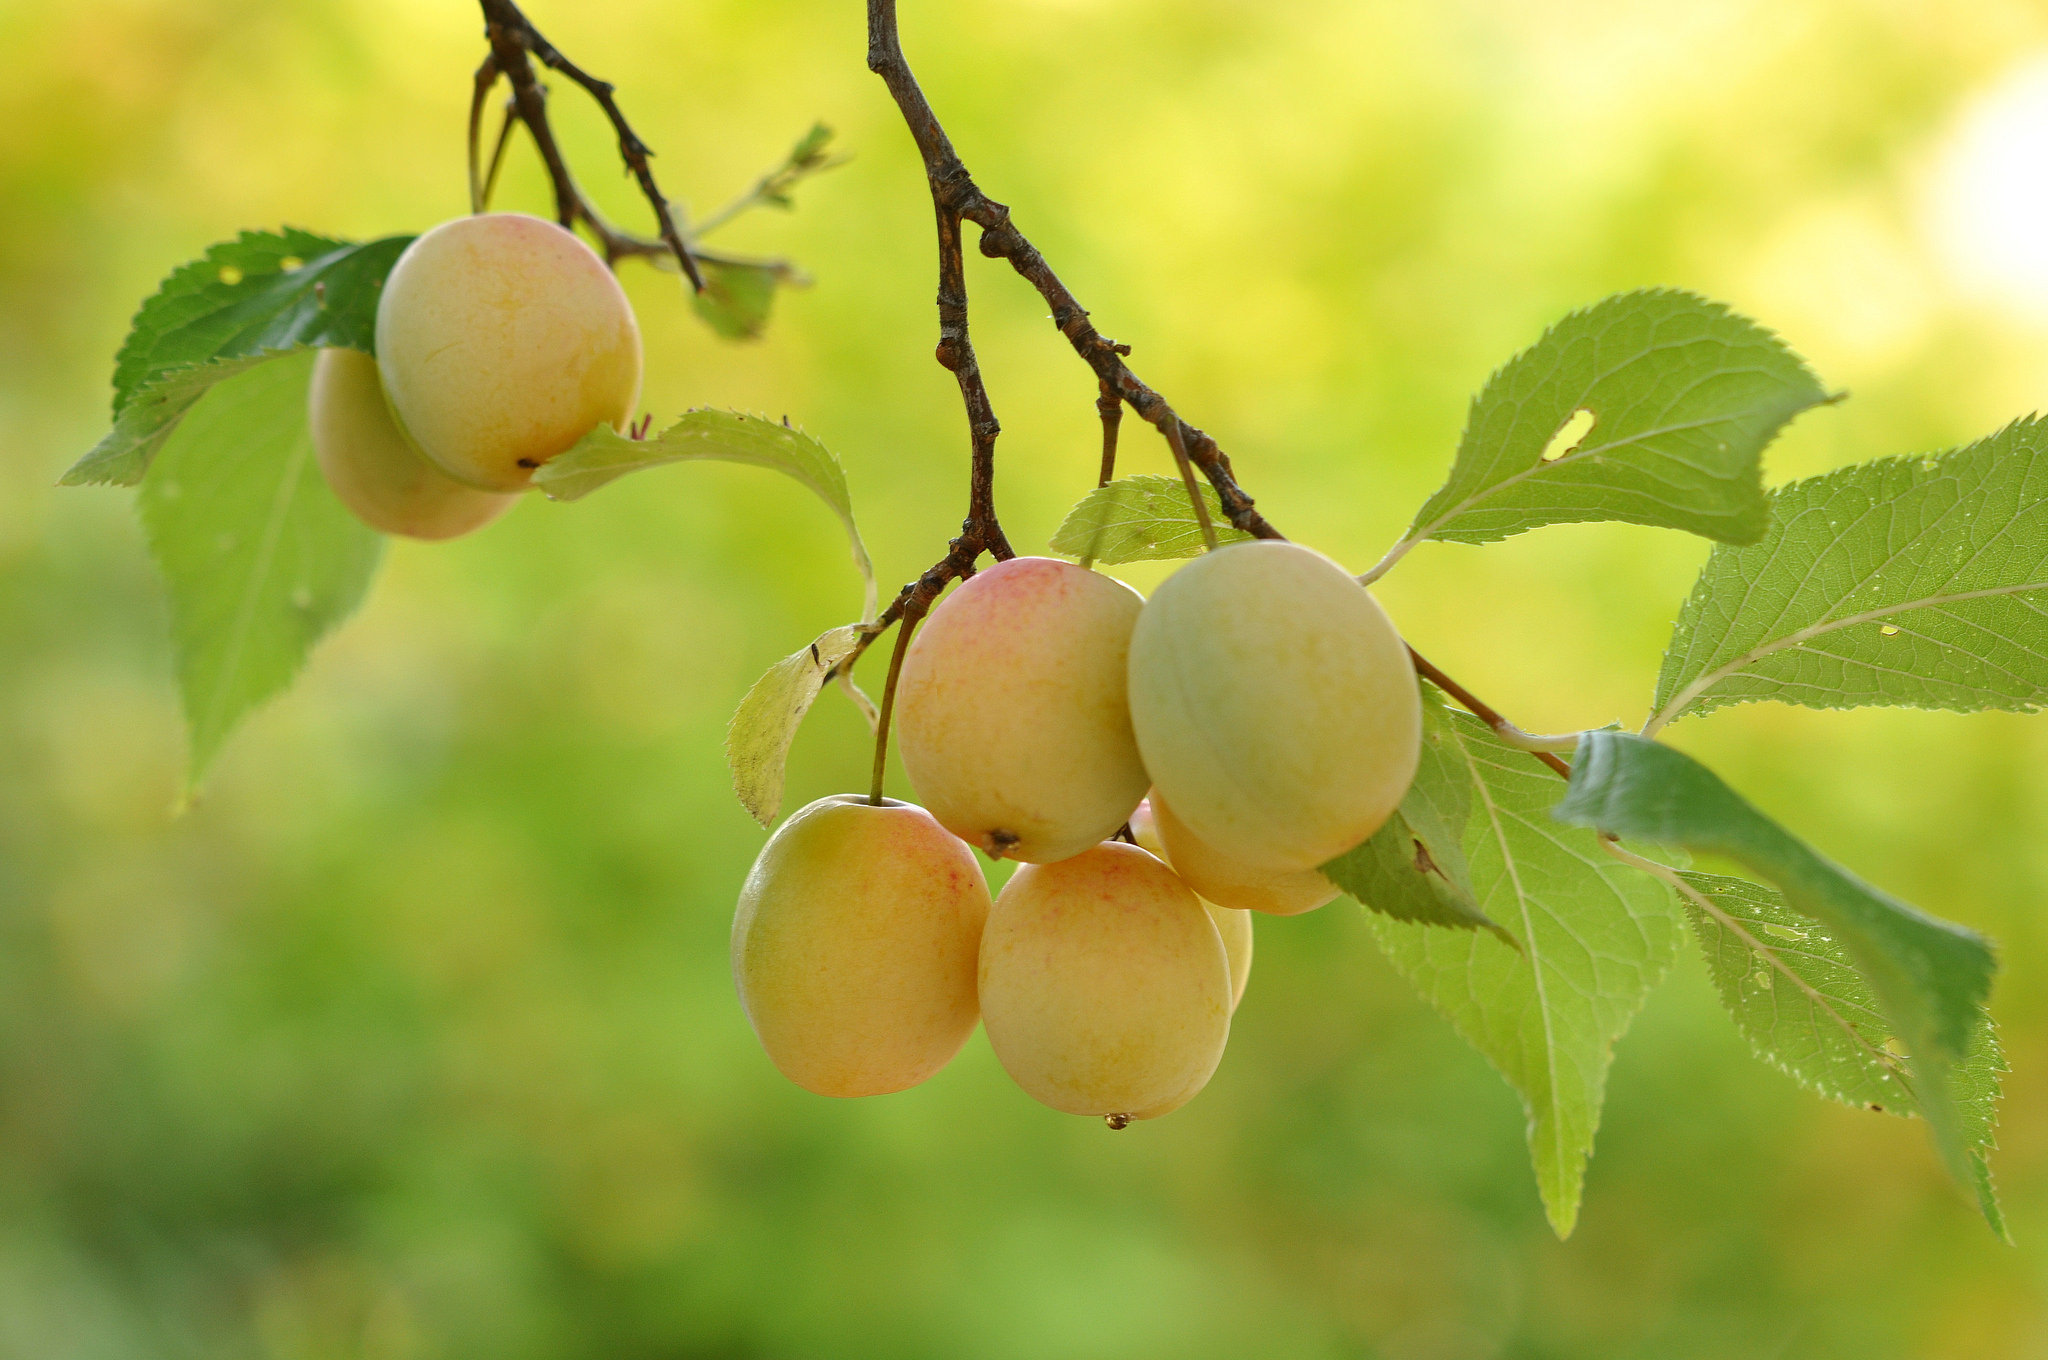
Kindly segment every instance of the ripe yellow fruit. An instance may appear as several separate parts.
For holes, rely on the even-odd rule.
[[[399,430],[389,413],[374,357],[349,349],[323,349],[316,358],[309,394],[309,427],[317,461],[336,496],[362,521],[380,532],[432,540],[452,538],[484,525],[508,510],[517,497],[483,492],[454,481],[425,460]]]
[[[973,576],[937,607],[908,647],[897,690],[896,731],[905,771],[921,800],[947,829],[993,856],[1045,864],[1076,855],[1118,831],[1149,785],[1132,732],[1126,696],[1127,650],[1143,602],[1134,590],[1111,578],[1056,559],[1014,558]]]
[[[1247,983],[1253,955],[1252,917],[1249,911],[1220,905],[1203,894],[1200,888],[1181,873],[1182,880],[1196,891],[1216,926],[1225,948],[1232,986],[1230,1007],[1233,1015],[1241,1000]],[[1159,858],[1180,873],[1161,836],[1151,796],[1131,816],[1129,824],[1139,846]]]
[[[1196,893],[1224,907],[1284,916],[1304,913],[1326,904],[1340,894],[1340,888],[1317,869],[1265,870],[1246,866],[1217,853],[1184,826],[1164,799],[1154,793],[1152,802],[1159,835],[1169,862]]]
[[[1153,784],[1185,827],[1220,856],[1252,869],[1311,870],[1369,837],[1397,806],[1413,776],[1421,747],[1420,693],[1405,646],[1384,612],[1360,585],[1327,557],[1294,543],[1261,540],[1227,546],[1198,558],[1167,579],[1145,606],[1131,641],[1129,694],[1134,731]]]
[[[990,907],[989,891],[970,850],[918,807],[888,800],[876,807],[860,794],[820,798],[789,817],[765,845],[742,888],[732,934],[732,967],[743,1007],[769,1057],[790,1080],[819,1095],[848,1097],[896,1092],[923,1082],[947,1063],[970,1035],[977,1019],[976,976],[980,938]]]
[[[622,429],[632,415],[641,383],[641,341],[630,306],[607,266],[572,233],[553,223],[521,214],[490,214],[451,220],[423,234],[402,253],[384,286],[375,327],[378,360],[391,407],[407,436],[440,469],[463,483],[499,493],[527,488],[534,470],[603,423]]]
[[[983,936],[978,975],[983,1021],[991,1046],[1012,1078],[1030,1095],[1053,1108],[1074,1114],[1144,1116],[1175,1107],[1202,1087],[1220,1060],[1228,1034],[1231,979],[1222,940],[1198,899],[1161,860],[1134,846],[1107,842],[1061,862],[1021,866],[998,896]]]

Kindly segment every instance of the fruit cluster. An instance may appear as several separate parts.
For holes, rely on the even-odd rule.
[[[642,363],[640,338],[632,310],[609,268],[569,230],[534,217],[502,212],[455,219],[420,235],[397,259],[379,299],[375,329],[376,358],[346,348],[320,351],[310,391],[310,428],[317,460],[339,500],[374,530],[424,539],[451,539],[500,516],[529,485],[534,470],[603,423],[623,429],[638,399]]]
[[[731,944],[740,999],[768,1055],[791,1080],[820,1095],[855,1096],[901,1091],[934,1075],[962,1046],[979,1018],[1002,1065],[1026,1092],[1053,1108],[1123,1124],[1178,1109],[1216,1070],[1251,962],[1251,910],[1286,916],[1324,905],[1339,891],[1317,867],[1371,836],[1399,803],[1416,769],[1422,728],[1418,687],[1403,641],[1369,593],[1327,557],[1293,543],[1260,539],[1215,550],[1180,569],[1147,600],[1115,579],[1056,559],[1012,558],[971,578],[936,608],[905,652],[896,696],[897,736],[905,770],[924,807],[848,794],[822,798],[789,817],[766,844],[742,889]],[[1021,864],[993,902],[970,846]]]

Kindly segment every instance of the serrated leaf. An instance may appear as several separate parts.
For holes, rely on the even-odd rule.
[[[1764,541],[1749,548],[1715,548],[1675,626],[1659,679],[1651,732],[1683,714],[1763,699],[1823,708],[1878,704],[1961,710],[2031,711],[2048,700],[2048,421],[2037,418],[2015,423],[1992,437],[1934,458],[1888,458],[1787,485],[1774,492],[1775,525]]]
[[[191,743],[187,787],[195,788],[232,730],[251,710],[289,685],[313,645],[360,604],[382,554],[384,539],[354,518],[331,493],[314,460],[305,412],[312,354],[304,353],[257,366],[214,387],[166,441],[138,501],[149,544],[169,591],[174,649]]]
[[[329,346],[372,351],[375,311],[384,278],[411,237],[394,237],[357,245],[288,228],[280,233],[246,233],[173,272],[138,312],[115,363],[114,430],[62,477],[62,484],[137,484],[179,420],[208,389],[265,359],[300,349]]]
[[[1987,941],[1964,927],[1934,918],[1868,885],[1820,856],[1751,806],[1704,766],[1670,747],[1631,734],[1605,731],[1583,734],[1566,798],[1555,811],[1560,821],[1728,857],[1778,887],[1792,906],[1842,942],[1908,1052],[1922,1109],[1945,1160],[1960,1182],[1972,1180],[1959,1109],[1951,1088],[1952,1069],[1966,1058],[1996,963]]]
[[[1549,813],[1566,786],[1526,754],[1508,746],[1474,718],[1450,716],[1452,755],[1463,761],[1474,796],[1463,842],[1475,901],[1520,946],[1519,950],[1486,931],[1456,931],[1369,915],[1367,921],[1390,959],[1519,1092],[1529,1115],[1528,1140],[1546,1212],[1560,1238],[1575,1226],[1585,1166],[1597,1130],[1612,1049],[1674,957],[1678,918],[1667,887],[1606,855],[1593,832],[1566,828]]]
[[[1513,945],[1513,938],[1487,917],[1476,901],[1462,844],[1474,801],[1474,785],[1450,718],[1432,686],[1423,685],[1423,736],[1417,773],[1399,808],[1372,838],[1321,867],[1321,871],[1365,907],[1398,920],[1462,929],[1486,928]]]
[[[1844,944],[1788,904],[1777,890],[1748,880],[1694,872],[1676,875],[1692,892],[1685,905],[1718,993],[1757,1055],[1810,1089],[1841,1103],[1903,1116],[1920,1114],[1919,1102],[1903,1060],[1890,1046],[1895,1033]],[[1960,1126],[1980,1211],[2002,1239],[2007,1236],[1988,1166],[2004,1062],[1989,1015],[1980,1013],[1966,1059],[1953,1070],[1953,1089],[1960,1113]]]
[[[771,469],[790,476],[817,494],[841,520],[849,538],[852,557],[864,583],[864,620],[872,620],[877,613],[878,590],[873,568],[856,524],[844,472],[837,458],[818,440],[799,429],[755,415],[701,408],[688,412],[667,429],[646,439],[629,439],[604,424],[539,469],[532,480],[552,500],[575,501],[628,473],[665,464],[699,460],[724,461]]]
[[[1049,542],[1052,552],[1111,565],[1150,560],[1168,560],[1197,557],[1204,551],[1204,541],[1183,481],[1178,478],[1147,474],[1123,478],[1091,491],[1073,506]],[[1216,491],[1205,482],[1198,482],[1219,545],[1248,539],[1253,536],[1231,526],[1224,515]]]
[[[772,826],[780,812],[788,752],[798,727],[836,665],[853,652],[865,631],[858,625],[845,625],[826,632],[805,648],[776,663],[749,689],[735,712],[728,728],[727,753],[737,797],[763,827]]]
[[[1789,418],[1828,399],[1814,375],[1776,336],[1720,305],[1683,292],[1658,290],[1622,294],[1568,317],[1496,373],[1473,403],[1451,474],[1380,569],[1425,538],[1482,544],[1551,523],[1613,520],[1680,529],[1731,543],[1755,542],[1766,531],[1767,511],[1760,473],[1760,453]],[[1593,427],[1570,449],[1551,451],[1551,441],[1582,411],[1592,413]]]
[[[699,259],[705,287],[691,296],[693,309],[719,336],[731,340],[757,339],[766,326],[775,293],[783,271],[772,265]]]

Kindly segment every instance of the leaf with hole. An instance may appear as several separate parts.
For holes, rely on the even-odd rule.
[[[1180,478],[1146,474],[1119,479],[1089,492],[1071,508],[1049,543],[1053,553],[1113,565],[1142,561],[1192,558],[1204,552],[1204,540],[1184,483]],[[1197,482],[1219,544],[1248,540],[1250,535],[1231,526],[1223,514],[1217,492],[1205,482]]]
[[[190,739],[187,788],[195,788],[233,729],[250,711],[288,686],[314,644],[360,605],[382,554],[384,539],[352,516],[332,494],[314,461],[307,421],[306,395],[313,355],[309,351],[258,366],[212,388],[168,438],[140,494],[139,507],[149,544],[169,591],[174,649]]]
[[[1777,489],[1773,531],[1754,547],[1714,549],[1674,627],[1658,683],[1651,732],[1680,716],[1738,703],[1772,700],[1824,709],[1876,704],[1959,710],[2033,710],[2048,701],[2048,419],[2018,421],[1990,438],[1933,458],[1891,458],[1848,467]]]
[[[674,463],[703,460],[737,463],[781,472],[810,489],[835,512],[848,535],[852,556],[864,584],[864,619],[874,619],[879,595],[872,565],[857,527],[843,468],[836,457],[817,439],[797,428],[759,416],[702,408],[690,411],[663,432],[645,439],[631,439],[603,424],[534,473],[533,482],[553,500],[574,501],[631,472]]]
[[[1983,937],[1963,927],[1932,917],[1869,886],[1820,856],[1751,806],[1704,766],[1672,748],[1628,733],[1602,731],[1584,733],[1575,758],[1569,792],[1555,812],[1561,822],[1730,858],[1778,887],[1790,905],[1840,940],[1876,997],[1885,1017],[1908,1051],[1919,1102],[1940,1150],[1960,1182],[1972,1179],[1960,1114],[1951,1086],[1953,1069],[1966,1059],[1996,963]]]
[[[1776,336],[1726,308],[1684,292],[1658,290],[1622,294],[1566,318],[1495,374],[1473,403],[1448,482],[1423,506],[1406,536],[1370,576],[1377,576],[1416,543],[1430,539],[1483,544],[1552,523],[1613,520],[1680,529],[1731,543],[1755,543],[1766,531],[1768,512],[1760,474],[1761,451],[1792,416],[1829,398],[1811,372]]]
[[[288,228],[280,233],[250,232],[210,248],[205,256],[174,271],[138,312],[115,363],[114,429],[63,476],[62,484],[138,484],[180,420],[210,388],[269,358],[307,348],[329,346],[372,351],[375,310],[385,276],[411,237],[392,237],[357,245]]]
[[[1902,1056],[1893,1050],[1894,1030],[1844,944],[1772,888],[1740,878],[1680,871],[1689,918],[1722,1001],[1758,1056],[1812,1090],[1844,1104],[1905,1116],[1920,1114],[1919,1102]],[[1966,1058],[1954,1069],[1952,1083],[1973,1190],[1985,1219],[2002,1238],[2007,1235],[1988,1167],[2001,1074],[2007,1070],[1989,1016],[1980,1014]]]
[[[797,729],[836,666],[856,649],[864,630],[858,625],[845,625],[826,632],[806,647],[776,663],[748,690],[730,722],[727,739],[728,761],[738,799],[763,827],[772,825],[780,813],[788,753]]]
[[[1626,867],[1603,851],[1594,833],[1564,826],[1549,814],[1565,787],[1555,775],[1466,714],[1451,714],[1444,749],[1453,767],[1462,766],[1471,801],[1462,844],[1476,906],[1514,941],[1512,945],[1486,930],[1455,930],[1368,914],[1367,921],[1390,960],[1517,1089],[1529,1114],[1528,1142],[1548,1220],[1560,1236],[1569,1235],[1576,1221],[1585,1168],[1598,1125],[1612,1049],[1674,957],[1679,921],[1666,885]]]

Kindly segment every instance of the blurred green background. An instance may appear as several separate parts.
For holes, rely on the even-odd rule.
[[[2013,1064],[1996,1164],[2019,1247],[2000,1246],[1944,1181],[1917,1127],[1824,1104],[1750,1058],[1688,955],[1621,1044],[1578,1234],[1560,1245],[1542,1221],[1512,1094],[1376,956],[1354,905],[1260,924],[1257,963],[1223,1068],[1186,1111],[1122,1134],[1038,1107],[1008,1083],[981,1038],[922,1089],[858,1103],[809,1097],[771,1070],[734,1002],[724,949],[736,885],[764,837],[727,792],[722,723],[759,670],[859,606],[832,518],[791,483],[744,469],[694,465],[646,475],[571,507],[535,502],[455,545],[395,544],[367,606],[231,744],[196,811],[171,819],[182,749],[161,598],[124,492],[51,485],[105,427],[112,355],[135,305],[167,270],[241,228],[289,223],[357,237],[420,229],[464,210],[461,133],[480,20],[463,0],[0,0],[0,841],[0,1355],[11,1358],[1215,1358],[2048,1357],[2048,718],[1741,708],[1671,732],[1795,830],[1883,887],[1999,939],[2006,968],[1994,1001]],[[2048,399],[2048,12],[2022,0],[1451,0],[903,0],[908,51],[965,156],[1150,379],[1219,438],[1278,525],[1362,568],[1440,480],[1472,390],[1562,311],[1634,285],[1693,287],[1776,326],[1850,402],[1805,415],[1768,456],[1772,479],[1974,439]],[[950,378],[935,365],[930,211],[908,138],[865,63],[861,7],[852,0],[532,0],[531,16],[579,62],[617,82],[671,192],[708,211],[822,117],[858,158],[803,190],[796,215],[750,217],[729,244],[794,255],[817,275],[752,346],[713,339],[669,276],[629,267],[658,419],[703,402],[791,415],[841,453],[887,590],[934,559],[964,507],[964,428]],[[1641,721],[1667,627],[1706,545],[1644,528],[1549,528],[1488,549],[1425,545],[1379,591],[1422,650],[1531,728]],[[1019,281],[970,254],[977,342],[1003,425],[999,497],[1013,543],[1036,550],[1094,474],[1093,387]],[[828,693],[797,743],[787,806],[862,784],[867,754],[858,716]],[[598,120],[567,90],[556,112],[583,177],[625,223],[644,220]],[[519,146],[500,206],[545,209],[542,177]],[[1127,421],[1127,469],[1167,471],[1159,443]]]

